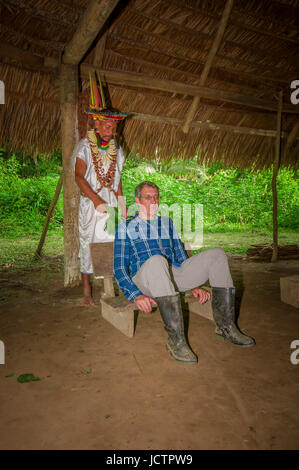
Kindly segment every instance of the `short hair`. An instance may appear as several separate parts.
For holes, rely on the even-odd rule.
[[[142,190],[145,186],[148,186],[154,188],[158,191],[158,196],[159,194],[159,187],[154,183],[150,181],[144,181],[135,187],[135,196],[138,200],[139,199],[141,198],[141,194]]]

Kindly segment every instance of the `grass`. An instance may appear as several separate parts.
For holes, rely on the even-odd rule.
[[[40,235],[23,236],[16,238],[1,238],[0,257],[0,268],[15,268],[15,269],[32,267],[41,265],[46,268],[48,263],[49,258],[53,264],[53,258],[60,256],[63,256],[63,232],[49,231],[46,238],[42,253],[42,258],[39,260],[34,260],[34,255],[40,239]],[[57,263],[57,268],[60,268],[60,263]]]
[[[0,269],[7,268],[13,269],[28,268],[35,266],[43,266],[46,270],[50,260],[53,266],[53,258],[63,255],[63,232],[59,232],[49,231],[45,243],[43,250],[43,256],[41,260],[34,260],[34,254],[39,242],[40,235],[35,235],[10,239],[12,238],[1,238],[0,259]],[[251,244],[267,244],[272,243],[272,232],[251,231],[250,232],[226,233],[204,233],[203,238],[204,245],[201,250],[214,247],[220,247],[229,253],[238,254],[245,254]],[[279,234],[279,244],[285,245],[288,244],[299,244],[299,238],[298,232],[282,231]],[[62,269],[61,263],[57,263],[57,269]]]

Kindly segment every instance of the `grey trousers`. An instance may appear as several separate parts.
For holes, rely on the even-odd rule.
[[[176,295],[177,291],[183,292],[202,285],[209,280],[211,287],[234,287],[230,271],[226,254],[221,248],[213,248],[204,251],[191,257],[184,261],[179,269],[169,264],[168,260],[162,255],[155,255],[148,259],[141,267],[133,278],[133,281],[144,295],[151,297],[160,297],[170,295]]]

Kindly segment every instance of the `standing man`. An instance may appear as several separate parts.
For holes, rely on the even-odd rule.
[[[181,302],[179,293],[192,289],[192,293],[202,304],[210,299],[210,294],[199,287],[209,280],[212,290],[212,305],[217,337],[227,339],[234,344],[245,347],[254,346],[254,339],[240,332],[235,323],[235,316],[234,303],[235,291],[226,255],[222,249],[218,248],[208,249],[188,258],[181,241],[170,218],[157,215],[159,200],[159,189],[154,183],[145,181],[135,188],[135,198],[139,208],[139,214],[129,220],[121,222],[117,227],[114,245],[114,275],[123,293],[130,301],[135,303],[136,308],[146,313],[150,313],[153,306],[158,306],[168,335],[167,348],[171,354],[177,361],[187,364],[197,363],[197,358],[187,343],[184,332],[184,326]]]
[[[117,200],[119,201],[122,217],[126,218],[127,213],[122,191],[121,174],[125,158],[122,148],[118,146],[115,137],[118,122],[124,119],[127,114],[111,110],[106,108],[102,87],[97,86],[96,82],[92,80],[90,75],[91,103],[87,112],[91,129],[87,133],[87,137],[80,140],[74,152],[75,179],[80,189],[79,220],[80,262],[80,269],[82,276],[84,298],[83,305],[87,307],[95,305],[91,293],[90,276],[93,272],[89,244],[105,242],[114,240],[114,235],[109,234],[105,228],[108,217],[107,207],[117,207]]]

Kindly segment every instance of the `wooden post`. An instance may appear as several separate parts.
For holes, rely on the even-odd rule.
[[[277,125],[275,149],[275,160],[273,170],[272,185],[273,207],[273,251],[272,255],[271,262],[276,262],[278,258],[278,232],[277,209],[277,189],[276,184],[280,163],[281,141],[281,126],[282,106],[282,102],[283,94],[282,89],[279,93],[278,107],[277,116]]]
[[[77,113],[78,91],[78,65],[101,30],[111,13],[119,2],[119,0],[91,0],[79,23],[78,27],[74,35],[64,50],[60,72],[61,110],[61,129],[62,141],[64,202],[64,286],[79,284],[81,277],[78,256],[79,247],[78,228],[78,217],[79,189],[75,182],[74,173],[74,169],[72,163],[72,157],[75,146],[78,141],[78,118]]]
[[[38,247],[35,253],[35,258],[40,258],[42,249],[43,247],[47,232],[50,220],[52,216],[54,209],[56,205],[61,191],[63,178],[63,172],[60,176],[53,199],[49,208],[43,230]]]
[[[78,257],[79,246],[78,233],[78,215],[79,189],[75,182],[74,173],[74,169],[72,163],[72,157],[75,146],[78,141],[78,124],[77,113],[78,91],[78,66],[61,64],[61,85],[61,124],[62,144],[64,200],[64,286],[79,284],[81,278]]]

